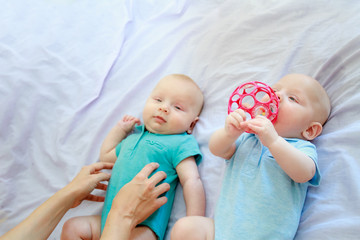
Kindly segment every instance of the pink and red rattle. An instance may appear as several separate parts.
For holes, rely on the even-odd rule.
[[[229,100],[228,109],[228,113],[232,112],[239,108],[245,111],[249,117],[254,118],[258,115],[261,115],[266,117],[273,123],[277,120],[279,100],[272,88],[261,82],[255,81],[243,84],[236,88],[232,94]]]

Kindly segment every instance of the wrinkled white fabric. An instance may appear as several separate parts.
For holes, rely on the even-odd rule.
[[[101,142],[115,123],[126,113],[140,117],[147,96],[160,78],[169,73],[184,73],[193,78],[203,90],[206,102],[200,119],[193,133],[199,143],[204,156],[200,169],[207,196],[207,216],[212,216],[222,180],[223,160],[215,157],[208,151],[208,140],[213,131],[222,126],[226,117],[228,97],[237,86],[247,81],[262,81],[271,85],[285,74],[295,72],[307,74],[316,78],[328,91],[333,107],[331,115],[322,135],[313,142],[317,145],[322,182],[318,188],[310,188],[296,239],[357,239],[360,222],[360,180],[359,143],[360,61],[360,1],[290,1],[186,0],[168,1],[136,0],[108,1],[84,0],[74,1],[16,0],[10,1],[0,0],[0,235],[21,221],[50,196],[69,182],[83,166],[97,161]],[[63,222],[72,216],[99,214],[103,204],[86,202],[67,213],[49,239],[59,239]],[[178,188],[169,227],[186,212],[181,190]]]

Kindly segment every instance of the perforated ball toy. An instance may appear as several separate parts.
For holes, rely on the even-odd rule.
[[[247,118],[251,117],[252,119],[258,115],[266,116],[273,124],[277,119],[279,100],[272,88],[261,82],[256,81],[243,84],[236,88],[232,94],[229,100],[228,109],[228,113],[232,112],[239,108],[245,111]]]

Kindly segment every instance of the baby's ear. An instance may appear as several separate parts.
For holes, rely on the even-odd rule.
[[[199,117],[196,117],[195,119],[191,124],[189,128],[186,132],[189,134],[191,134],[195,126],[199,119]]]
[[[309,141],[314,139],[321,134],[322,130],[322,125],[318,122],[312,122],[308,128],[304,131],[302,132],[302,136]]]

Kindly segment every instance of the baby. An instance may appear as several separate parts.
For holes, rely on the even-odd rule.
[[[186,217],[181,219],[175,224],[171,234],[172,240],[183,239],[227,239],[293,239],[296,233],[307,191],[309,185],[315,186],[319,185],[320,175],[317,165],[317,155],[315,146],[309,142],[321,134],[323,125],[326,121],[330,113],[330,101],[323,87],[314,78],[300,74],[289,74],[280,79],[273,87],[279,99],[279,109],[277,121],[273,124],[266,118],[261,115],[247,121],[245,111],[238,109],[227,116],[225,123],[225,127],[218,130],[211,137],[209,147],[212,153],[227,160],[227,168],[225,174],[221,193],[218,201],[214,220],[203,217]]]
[[[203,104],[203,95],[200,89],[192,79],[184,75],[178,74],[172,74],[161,79],[151,93],[145,104],[143,111],[143,116],[144,125],[140,125],[140,119],[126,115],[109,133],[102,144],[100,152],[100,161],[115,162],[106,195],[102,216],[93,216],[72,218],[64,224],[61,239],[100,239],[100,220],[103,229],[114,198],[119,190],[137,174],[147,163],[157,162],[161,165],[156,171],[164,171],[167,175],[165,182],[170,183],[170,189],[165,195],[169,201],[136,228],[132,234],[132,239],[163,239],[171,211],[178,178],[183,188],[187,216],[205,216],[205,196],[203,186],[199,176],[197,165],[201,162],[202,156],[195,138],[191,134],[199,118]]]

